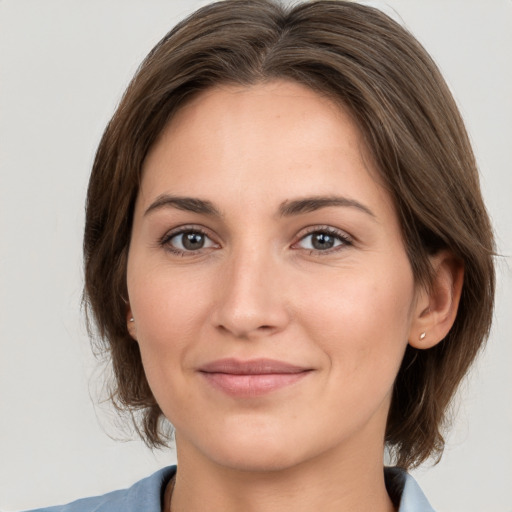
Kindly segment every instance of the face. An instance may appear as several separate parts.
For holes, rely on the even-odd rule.
[[[372,170],[359,133],[349,115],[327,99],[296,83],[275,82],[249,87],[226,86],[208,90],[181,109],[166,128],[146,158],[134,219],[127,274],[132,334],[139,344],[147,377],[158,404],[175,429],[179,457],[194,457],[227,467],[263,470],[286,468],[327,454],[361,458],[371,450],[382,453],[385,424],[392,387],[410,334],[415,308],[415,285],[392,202]]]

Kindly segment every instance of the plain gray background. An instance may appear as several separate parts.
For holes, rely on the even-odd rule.
[[[107,404],[97,404],[103,375],[91,354],[80,309],[83,206],[88,176],[98,140],[124,89],[144,55],[181,17],[206,2],[175,0],[0,0],[0,510],[7,511],[59,503],[125,486],[174,460],[173,451],[152,454],[140,441],[118,442],[107,436],[124,437],[116,427],[116,417]],[[512,180],[512,2],[508,0],[389,0],[385,3],[373,2],[407,26],[429,50],[444,72],[465,117],[481,170],[483,191],[496,229],[499,252],[506,256],[498,259],[498,287],[496,319],[488,347],[461,391],[457,419],[447,441],[447,452],[438,466],[413,472],[435,508],[441,512],[512,512],[512,270]]]

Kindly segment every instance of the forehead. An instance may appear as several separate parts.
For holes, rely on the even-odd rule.
[[[273,196],[294,196],[348,192],[366,196],[379,196],[380,200],[389,202],[389,198],[379,183],[357,126],[348,112],[331,100],[298,83],[285,81],[277,81],[248,87],[228,85],[211,88],[201,93],[180,109],[166,127],[149,153],[144,164],[141,197],[145,203],[161,193],[201,196],[215,194],[219,200],[228,199],[235,194],[248,200],[268,202]]]

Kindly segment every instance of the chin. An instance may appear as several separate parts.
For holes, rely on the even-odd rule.
[[[311,431],[299,430],[276,425],[272,428],[268,425],[264,426],[260,424],[258,428],[252,428],[246,424],[243,428],[230,428],[228,432],[213,434],[202,438],[201,446],[197,446],[203,455],[219,466],[242,472],[277,472],[289,469],[311,460],[329,448],[330,443],[318,442],[322,439],[326,440],[325,436],[312,436]]]
[[[245,472],[263,473],[284,471],[296,466],[302,461],[299,453],[289,448],[285,449],[274,450],[272,446],[268,446],[263,440],[256,447],[232,446],[228,452],[224,451],[213,455],[212,459],[219,465],[236,471]]]

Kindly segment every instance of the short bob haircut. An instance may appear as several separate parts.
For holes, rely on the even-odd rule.
[[[128,334],[126,269],[133,215],[144,160],[151,146],[179,108],[200,92],[220,84],[248,86],[280,79],[298,82],[331,99],[351,112],[382,182],[394,201],[408,257],[417,283],[428,287],[432,276],[428,257],[442,249],[449,249],[462,263],[466,272],[456,321],[444,341],[425,351],[408,346],[395,383],[385,436],[386,445],[398,466],[412,468],[432,456],[439,459],[444,446],[442,432],[452,397],[489,333],[492,316],[495,281],[493,260],[494,246],[492,230],[481,195],[476,164],[464,125],[454,100],[435,63],[409,32],[377,9],[347,1],[309,1],[287,7],[270,0],[226,0],[203,7],[172,29],[144,59],[105,131],[96,154],[88,190],[84,241],[85,271],[84,300],[89,321],[95,323],[99,345],[112,362],[114,379],[110,397],[118,408],[130,412],[138,433],[150,447],[165,445],[172,434],[146,380],[138,345]]]

